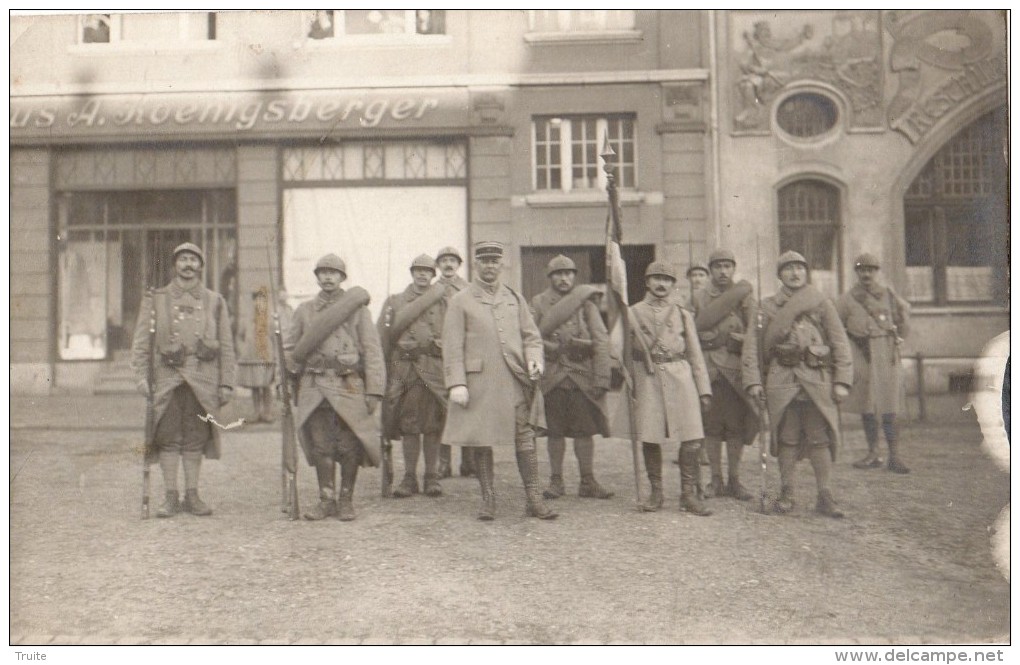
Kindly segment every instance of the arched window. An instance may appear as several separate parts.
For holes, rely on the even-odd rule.
[[[1005,138],[1006,114],[1003,109],[986,114],[963,129],[935,154],[911,185],[904,198],[906,267],[907,283],[904,296],[914,302],[942,305],[1005,300],[1008,287],[1008,253],[1009,233],[1006,188]]]
[[[804,255],[811,269],[811,281],[824,293],[834,296],[838,294],[840,285],[839,254],[839,230],[841,223],[840,191],[834,186],[820,180],[804,179],[786,185],[778,191],[779,252],[794,250]]]

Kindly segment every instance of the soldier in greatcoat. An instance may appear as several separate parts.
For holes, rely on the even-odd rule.
[[[846,334],[832,301],[810,284],[808,262],[797,252],[787,251],[778,258],[777,272],[782,285],[778,293],[763,300],[759,305],[764,329],[760,344],[756,334],[745,336],[742,358],[742,382],[750,396],[768,409],[771,422],[771,454],[778,458],[781,480],[781,494],[773,507],[780,513],[790,512],[794,506],[793,483],[796,461],[808,457],[814,470],[817,488],[817,512],[830,517],[843,517],[829,489],[831,470],[840,442],[838,403],[847,398],[853,375],[852,359]]]
[[[356,518],[352,500],[359,465],[377,466],[379,462],[378,444],[380,433],[376,412],[385,390],[385,367],[379,337],[368,310],[369,295],[361,286],[345,290],[340,285],[347,278],[345,262],[336,254],[328,254],[317,262],[314,271],[321,290],[315,298],[298,306],[284,340],[288,371],[299,376],[296,419],[300,442],[308,463],[315,468],[319,491],[319,503],[303,516],[310,521],[334,516],[345,522]],[[335,491],[335,467],[338,462],[342,471],[339,492]]]
[[[252,398],[253,410],[249,422],[274,422],[272,387],[275,373],[276,359],[275,343],[272,337],[268,295],[266,287],[262,287],[252,292],[252,304],[241,308],[241,319],[237,327],[237,342],[238,368],[236,380],[238,385],[250,389]]]
[[[608,423],[605,397],[609,387],[610,365],[607,330],[594,300],[602,293],[592,285],[575,285],[577,270],[573,260],[560,254],[546,266],[550,287],[532,299],[532,312],[543,338],[546,364],[541,386],[545,401],[551,474],[550,484],[543,494],[546,499],[560,498],[565,492],[562,473],[567,436],[572,438],[581,478],[578,493],[579,497],[609,499],[615,494],[602,487],[594,477],[594,435],[608,436]]]
[[[489,241],[476,244],[474,252],[477,276],[469,286],[451,299],[445,318],[443,334],[444,373],[450,404],[442,440],[452,446],[473,447],[482,496],[479,520],[493,520],[495,511],[493,449],[514,449],[519,470],[524,482],[528,515],[550,520],[558,516],[544,504],[540,487],[535,435],[545,427],[544,404],[539,384],[544,364],[542,339],[524,297],[500,282],[504,250],[502,243]]]
[[[711,467],[712,480],[706,488],[706,495],[719,497],[730,496],[742,502],[753,497],[739,481],[740,464],[744,446],[752,444],[757,430],[756,412],[741,384],[741,355],[744,338],[755,312],[756,305],[752,287],[746,280],[734,282],[736,262],[733,252],[719,248],[710,255],[708,266],[711,276],[710,287],[696,292],[694,302],[695,322],[701,347],[706,361],[712,388],[712,405],[704,418],[705,442]],[[728,474],[728,483],[724,482],[722,472],[722,441],[726,442]]]
[[[446,296],[446,304],[457,293],[467,288],[468,282],[457,273],[463,263],[463,259],[459,250],[452,246],[446,246],[439,250],[436,259],[436,266],[439,271],[439,276],[436,282],[445,288]],[[452,477],[451,446],[441,442],[440,449],[439,474],[441,478]],[[472,448],[461,448],[461,461],[459,470],[460,476],[471,476],[475,475],[474,461],[470,453]]]
[[[879,279],[879,260],[871,253],[864,253],[854,262],[858,283],[836,301],[836,308],[850,338],[856,379],[845,406],[848,411],[860,413],[868,446],[868,455],[852,464],[857,469],[878,468],[883,464],[878,452],[878,414],[881,418],[881,425],[888,447],[888,470],[902,474],[909,473],[909,469],[899,458],[896,416],[900,409],[901,385],[900,346],[908,333],[910,306],[891,287],[882,285]]]
[[[175,275],[169,284],[152,292],[142,303],[132,345],[132,366],[139,379],[138,388],[143,395],[149,395],[148,370],[151,361],[154,367],[154,398],[156,425],[153,440],[146,442],[146,464],[159,461],[165,486],[165,501],[158,507],[157,517],[170,517],[182,511],[201,516],[211,515],[212,511],[197,494],[202,457],[220,459],[220,431],[209,422],[232,397],[235,373],[235,357],[230,320],[223,296],[203,287],[202,275],[205,259],[202,250],[190,242],[176,247],[172,255]],[[183,505],[179,498],[178,469],[182,464],[185,477],[185,495]],[[150,342],[150,320],[155,318],[155,347]]]
[[[647,291],[643,300],[630,307],[631,345],[634,359],[632,373],[635,388],[637,437],[641,440],[646,470],[651,486],[650,498],[640,508],[651,513],[663,506],[662,445],[679,444],[681,490],[680,509],[695,515],[706,516],[712,513],[701,503],[698,493],[700,470],[699,453],[704,435],[701,414],[711,406],[712,392],[707,369],[698,341],[694,320],[691,314],[669,298],[676,285],[676,272],[672,266],[663,262],[654,262],[646,269],[645,278]],[[614,430],[621,433],[621,418],[617,417]]]
[[[440,496],[442,492],[437,471],[439,440],[445,420],[447,398],[443,375],[441,336],[446,307],[445,289],[443,285],[431,283],[436,273],[434,258],[424,254],[414,259],[410,267],[412,282],[402,293],[390,295],[384,305],[377,325],[387,363],[387,389],[383,415],[384,436],[389,439],[402,439],[406,475],[393,492],[394,497],[405,498],[418,493],[417,466],[420,454],[424,449],[425,467],[423,489],[426,496]]]

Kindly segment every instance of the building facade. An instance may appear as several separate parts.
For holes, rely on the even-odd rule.
[[[125,354],[145,288],[166,282],[170,249],[186,239],[203,245],[208,258],[205,280],[237,310],[275,273],[295,301],[315,293],[312,265],[321,254],[334,250],[347,260],[350,283],[368,287],[375,307],[408,281],[407,267],[415,255],[488,238],[511,245],[509,280],[529,297],[545,286],[544,265],[558,252],[572,256],[584,281],[603,282],[606,217],[605,178],[598,155],[607,141],[612,146],[624,217],[624,246],[633,298],[640,297],[643,268],[653,259],[672,261],[681,271],[720,244],[735,249],[743,274],[752,279],[758,235],[767,266],[781,250],[795,248],[809,255],[817,282],[832,291],[850,284],[852,256],[865,249],[883,257],[891,281],[914,302],[920,325],[915,348],[934,355],[976,355],[980,342],[1009,327],[1004,302],[1005,172],[1000,144],[1005,104],[1005,27],[997,12],[750,12],[607,10],[446,11],[440,10],[311,11],[15,16],[11,28],[11,373],[13,389],[88,388]]]

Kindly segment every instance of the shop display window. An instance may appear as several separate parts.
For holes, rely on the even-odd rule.
[[[394,37],[398,39],[415,38],[420,36],[439,35],[446,35],[446,10],[316,10],[305,12],[306,37],[313,40],[326,40],[344,38],[365,38]]]
[[[79,17],[79,30],[78,43],[83,44],[110,44],[121,43],[144,44],[160,44],[170,42],[188,42],[214,40],[216,36],[216,14],[212,12],[146,12],[142,13],[103,14],[86,14]]]

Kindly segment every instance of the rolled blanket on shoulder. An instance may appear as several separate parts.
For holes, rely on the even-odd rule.
[[[439,284],[432,284],[422,295],[395,311],[390,327],[389,338],[396,341],[421,315],[433,305],[442,300],[445,295],[445,287]]]
[[[809,284],[796,291],[783,306],[779,308],[776,314],[769,322],[765,332],[763,348],[759,351],[766,356],[776,344],[784,341],[791,330],[796,319],[801,315],[817,308],[824,303],[828,298],[813,286]]]
[[[600,289],[592,285],[580,285],[571,290],[545,313],[538,325],[540,332],[543,337],[549,336],[565,323],[584,302],[594,296],[603,293]]]
[[[308,356],[340,326],[350,318],[360,307],[368,305],[370,301],[369,293],[363,287],[353,287],[345,292],[332,304],[322,310],[313,318],[292,351],[291,356],[296,363],[301,364],[306,360]]]
[[[699,308],[695,320],[696,328],[700,331],[706,331],[714,328],[748,296],[752,293],[752,285],[747,281],[743,279],[704,307]]]

